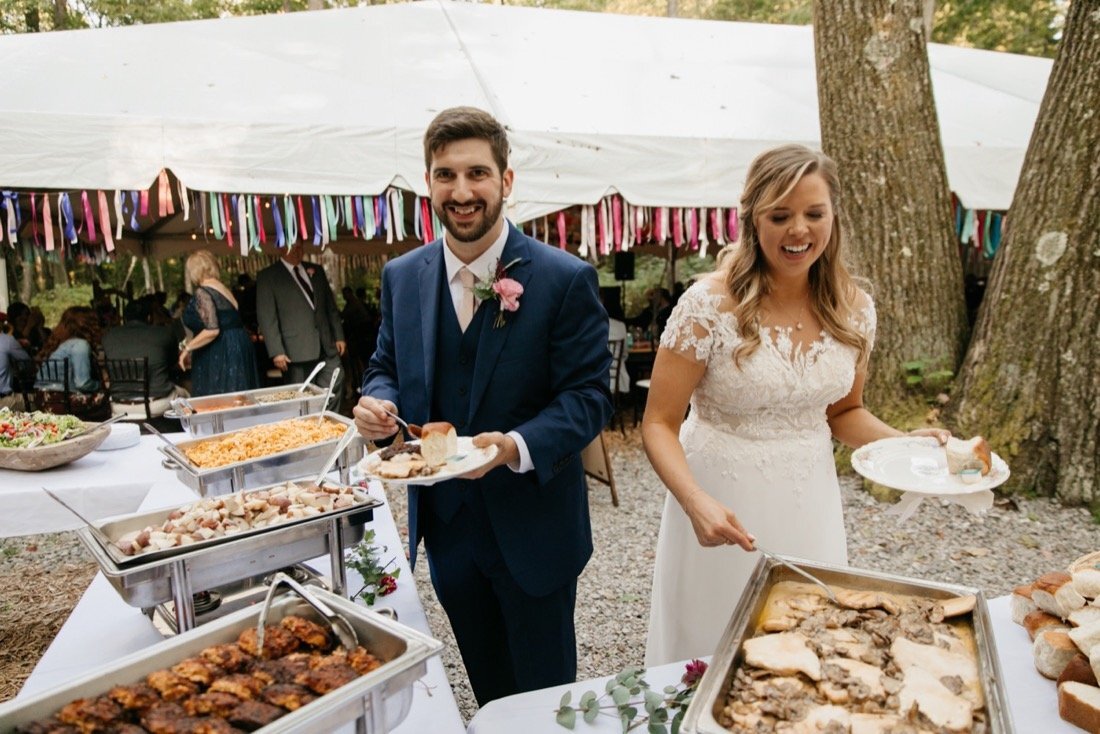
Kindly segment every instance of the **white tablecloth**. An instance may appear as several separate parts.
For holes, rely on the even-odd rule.
[[[96,450],[78,460],[62,466],[39,472],[22,472],[0,469],[0,537],[7,537],[70,530],[82,527],[84,523],[42,491],[44,486],[60,495],[80,512],[91,519],[99,519],[115,515],[135,512],[152,489],[154,477],[165,477],[173,483],[178,484],[174,477],[159,466],[162,455],[153,448],[159,440],[152,436],[145,436],[133,447],[111,451]]]
[[[1042,677],[1034,667],[1029,639],[1025,630],[1011,621],[1009,596],[990,600],[989,609],[1012,716],[1017,734],[1081,734],[1081,730],[1060,719],[1057,708],[1057,692],[1055,682]],[[556,724],[554,714],[565,691],[573,691],[573,705],[577,703],[584,692],[591,690],[602,696],[607,677],[515,695],[492,702],[480,710],[470,722],[467,734],[508,734],[519,731],[525,734],[560,734],[566,730]],[[684,671],[686,660],[647,671],[646,679],[655,690],[678,682]],[[617,718],[602,715],[593,724],[577,723],[576,732],[621,732],[621,726]]]
[[[90,670],[159,642],[163,639],[141,610],[126,605],[102,575],[98,573],[73,612],[28,679],[17,698],[22,698],[62,684]],[[149,483],[150,488],[139,510],[144,511],[191,502],[197,497],[169,471],[159,465],[160,454],[153,449],[153,444],[143,437],[141,446],[107,454],[127,459],[121,462],[101,461],[90,464],[81,473],[89,486],[110,486],[110,477],[135,477],[134,466],[144,467],[141,477]],[[440,659],[438,655],[429,660],[427,674],[413,685],[414,697],[409,715],[395,731],[399,734],[462,732],[464,725]],[[425,633],[430,632],[389,506],[374,509],[374,520],[367,527],[376,531],[375,545],[389,546],[385,558],[395,557],[401,570],[396,593],[380,599],[377,606],[389,606],[397,611],[400,622]],[[347,582],[353,591],[359,590],[360,578],[349,569]],[[316,569],[328,575],[328,557],[312,562]],[[380,487],[373,486],[370,493],[384,500]],[[172,440],[183,440],[184,434],[174,434]]]

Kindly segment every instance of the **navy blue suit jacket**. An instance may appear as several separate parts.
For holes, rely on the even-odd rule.
[[[510,231],[502,256],[503,264],[519,259],[507,274],[525,287],[516,312],[506,312],[504,327],[492,326],[500,303],[494,299],[480,304],[487,309],[476,357],[467,434],[515,430],[525,439],[535,469],[522,475],[500,466],[481,479],[445,481],[423,491],[457,491],[461,482],[481,494],[505,562],[519,586],[532,596],[551,592],[579,575],[592,552],[586,488],[579,452],[598,435],[610,417],[608,321],[599,299],[597,274],[589,263],[528,237],[508,224]],[[446,277],[441,239],[388,262],[382,274],[382,319],[376,350],[364,377],[363,394],[393,401],[406,421],[422,424],[438,417],[431,415],[441,281]],[[410,551],[413,563],[422,532],[417,523],[419,487],[409,488]]]

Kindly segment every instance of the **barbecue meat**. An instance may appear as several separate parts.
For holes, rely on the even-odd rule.
[[[229,718],[230,723],[246,731],[253,731],[271,723],[287,713],[283,708],[258,701],[245,701],[236,708]]]
[[[284,618],[281,622],[281,626],[288,631],[304,644],[312,648],[322,650],[328,650],[332,644],[330,632],[324,627],[314,622],[298,616],[291,615]]]
[[[250,674],[233,674],[215,680],[211,685],[208,692],[222,692],[231,694],[243,700],[250,700],[257,697],[265,685],[261,679]]]
[[[294,711],[318,698],[304,687],[296,684],[284,684],[280,683],[268,687],[262,692],[262,697],[265,702],[281,707],[290,711]]]
[[[207,647],[199,653],[203,659],[220,667],[229,673],[241,672],[249,667],[254,659],[251,655],[245,652],[235,643]]]
[[[182,705],[189,716],[210,716],[227,717],[232,710],[243,701],[240,697],[222,691],[210,691],[185,700]]]
[[[97,732],[107,732],[115,723],[119,723],[122,716],[122,709],[107,697],[103,696],[95,699],[78,699],[66,705],[58,714],[58,718],[61,722],[74,726],[86,734]]]
[[[55,718],[49,718],[29,723],[15,729],[15,734],[80,734],[80,730],[75,727],[62,723]]]
[[[359,646],[347,654],[347,663],[361,675],[365,675],[381,666],[382,661],[380,660],[363,647]]]
[[[295,682],[308,688],[315,693],[322,695],[334,690],[357,678],[359,674],[347,664],[335,663],[312,669],[298,676]]]
[[[255,656],[269,659],[281,657],[297,650],[299,646],[299,639],[282,627],[273,625],[264,625],[264,648],[262,656],[259,652],[257,630],[253,627],[246,628],[239,636],[238,643],[245,652]]]
[[[310,669],[310,661],[318,657],[304,653],[293,653],[280,659],[271,661],[259,661],[256,666],[255,673],[258,677],[270,676],[275,683],[294,683],[296,677]]]
[[[146,730],[136,724],[126,723],[115,725],[115,728],[111,729],[111,734],[146,734]]]
[[[173,672],[193,682],[205,687],[217,678],[225,675],[225,670],[201,657],[192,657],[184,660],[171,668]]]
[[[182,706],[176,703],[161,702],[150,707],[142,716],[140,722],[143,727],[153,734],[175,734],[174,722],[186,717],[186,712]]]
[[[143,684],[137,684],[128,686],[116,686],[108,691],[107,696],[117,704],[127,711],[142,712],[161,700],[157,692],[147,685]]]
[[[146,681],[150,687],[156,690],[164,700],[171,702],[192,696],[198,693],[198,686],[180,675],[169,670],[158,670],[148,675]]]

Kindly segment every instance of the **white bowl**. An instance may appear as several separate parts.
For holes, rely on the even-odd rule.
[[[103,451],[108,450],[114,450],[126,448],[136,445],[140,439],[140,430],[137,424],[123,422],[118,422],[110,426],[110,434],[97,450]]]

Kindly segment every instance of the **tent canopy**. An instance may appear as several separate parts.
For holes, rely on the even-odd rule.
[[[758,152],[784,141],[820,145],[812,28],[804,27],[656,18],[426,0],[414,3],[106,29],[15,35],[0,38],[0,188],[146,189],[161,169],[170,169],[190,189],[249,193],[376,194],[392,183],[425,195],[422,131],[439,110],[462,103],[490,110],[509,127],[517,176],[511,215],[522,220],[618,192],[634,205],[725,207],[736,204],[748,164]],[[1008,209],[1050,70],[1051,60],[932,44],[928,50],[950,185],[969,208]]]

